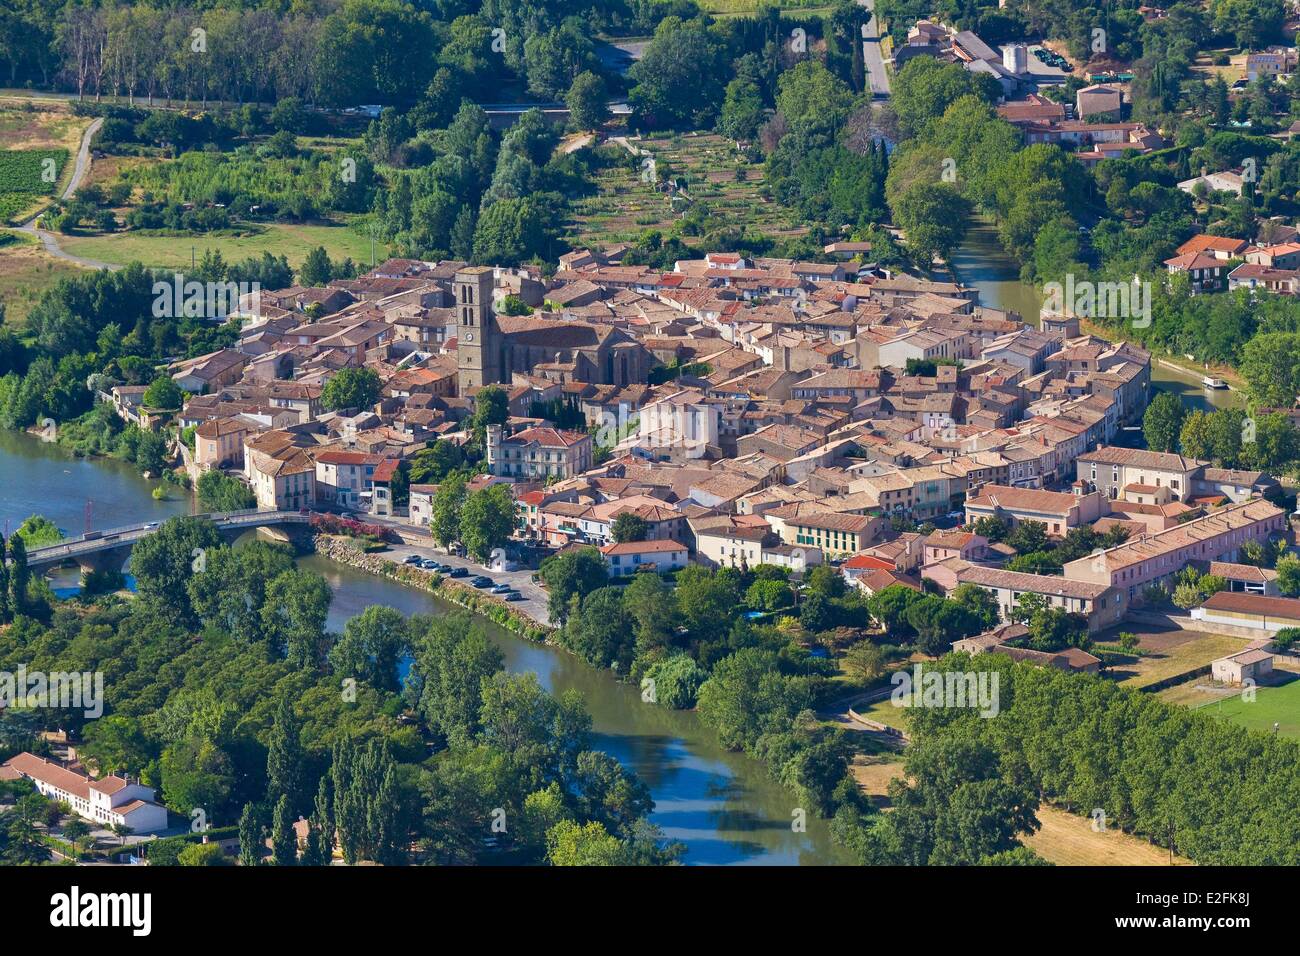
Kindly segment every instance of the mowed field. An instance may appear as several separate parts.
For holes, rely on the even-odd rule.
[[[1288,737],[1300,738],[1300,680],[1294,675],[1287,675],[1290,679],[1287,683],[1275,686],[1261,686],[1254,688],[1254,700],[1248,699],[1239,691],[1218,701],[1205,704],[1200,709],[1205,713],[1215,715],[1231,721],[1247,728],[1271,733],[1277,724],[1277,733]]]
[[[1024,843],[1045,860],[1059,866],[1170,866],[1170,853],[1144,840],[1111,827],[1104,831],[1093,830],[1092,818],[1071,813],[1049,805],[1041,805],[1037,814],[1041,826],[1038,832],[1022,839]],[[890,780],[904,775],[902,761],[879,757],[858,757],[850,767],[856,781],[877,807],[887,810],[889,806],[887,791]],[[1174,854],[1173,865],[1193,865],[1190,861]]]
[[[1209,664],[1214,660],[1245,649],[1248,641],[1243,638],[1194,632],[1173,631],[1154,634],[1138,634],[1143,656],[1113,668],[1110,674],[1126,686],[1141,688]]]
[[[1059,866],[1170,866],[1169,851],[1115,828],[1108,828],[1104,831],[1093,830],[1093,819],[1042,804],[1036,814],[1041,825],[1039,832],[1023,839],[1024,843],[1046,860]],[[1195,865],[1190,861],[1174,853],[1173,865]]]
[[[286,256],[291,266],[297,268],[312,249],[322,245],[334,262],[349,258],[367,268],[371,261],[371,244],[369,239],[344,226],[271,224],[259,231],[241,235],[207,234],[183,235],[153,235],[128,232],[94,236],[60,236],[60,244],[69,254],[116,264],[138,261],[149,267],[166,268],[189,268],[192,251],[195,259],[201,259],[207,249],[218,250],[228,263],[267,253]],[[387,246],[377,241],[374,245],[375,262],[383,262],[387,257]]]
[[[660,178],[668,175],[686,180],[688,203],[679,198],[674,207],[668,198],[643,179],[641,169],[622,165],[602,170],[596,176],[598,193],[573,203],[573,214],[568,224],[567,239],[576,246],[634,240],[648,228],[667,232],[690,205],[702,205],[709,213],[730,225],[744,224],[753,231],[770,235],[798,235],[805,231],[792,212],[762,197],[763,167],[743,162],[731,141],[711,133],[675,135],[658,135],[630,141],[633,146],[649,151],[655,160]]]

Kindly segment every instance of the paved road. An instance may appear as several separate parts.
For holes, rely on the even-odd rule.
[[[871,16],[863,31],[863,55],[869,85],[873,96],[888,97],[891,92],[889,76],[887,72],[881,50],[879,28],[874,8],[874,0],[858,0],[859,5],[870,11]]]
[[[103,530],[91,538],[79,537],[30,551],[27,556],[29,566],[45,565],[53,561],[61,561],[77,556],[121,547],[153,533],[161,522],[151,521],[122,527]],[[309,516],[294,511],[250,511],[196,516],[210,518],[218,528],[254,528],[268,525],[305,524],[311,520]]]

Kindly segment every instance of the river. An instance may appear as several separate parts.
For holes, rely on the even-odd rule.
[[[491,639],[502,649],[508,671],[534,673],[549,691],[581,691],[593,718],[594,745],[620,760],[647,784],[656,803],[651,819],[668,837],[685,843],[687,864],[818,865],[849,862],[831,840],[827,825],[809,813],[805,832],[794,832],[791,819],[798,803],[793,794],[771,780],[759,762],[720,749],[693,713],[675,712],[641,702],[638,690],[558,649],[530,643],[485,620]],[[62,449],[29,435],[0,430],[0,518],[11,530],[30,514],[41,513],[74,536],[83,532],[87,500],[91,502],[92,527],[102,529],[190,512],[189,498],[157,502],[150,495],[153,484],[140,478],[133,468],[111,460],[75,459]],[[346,620],[371,605],[385,605],[406,613],[447,611],[432,595],[313,555],[301,559],[301,565],[324,575],[334,593],[328,624],[331,630],[341,630]],[[75,583],[75,572],[63,572],[51,582],[62,592]]]
[[[591,712],[596,745],[634,771],[649,787],[656,803],[651,819],[671,838],[687,844],[687,864],[828,864],[848,862],[833,844],[826,824],[809,814],[806,832],[795,832],[791,824],[797,801],[789,791],[770,780],[763,765],[744,756],[722,751],[692,713],[674,712],[643,703],[637,690],[557,649],[533,644],[485,621],[493,641],[502,649],[508,671],[533,673],[551,691],[581,691]],[[161,502],[151,498],[152,484],[140,478],[131,466],[109,460],[78,459],[34,436],[0,430],[0,518],[10,531],[33,512],[43,514],[73,536],[86,530],[88,501],[91,527],[98,530],[191,512],[192,500],[184,495]],[[1016,312],[1035,322],[1041,297],[1032,286],[1019,281],[1018,269],[1004,253],[991,225],[979,224],[952,258],[960,280],[979,289],[982,303]],[[328,623],[333,631],[371,604],[385,605],[406,613],[447,611],[432,595],[313,555],[302,559],[301,564],[324,575],[335,593]],[[1208,408],[1239,400],[1239,395],[1202,390],[1197,376],[1156,366],[1151,373],[1155,387],[1179,394],[1190,407]],[[76,575],[68,572],[54,581],[65,588],[73,583]]]
[[[964,242],[952,255],[951,263],[961,282],[979,290],[981,304],[1005,310],[1018,312],[1027,323],[1036,324],[1044,297],[1033,285],[1020,280],[1019,267],[1006,253],[997,237],[994,224],[978,219],[970,229]],[[1216,408],[1244,406],[1244,396],[1238,391],[1204,389],[1200,375],[1163,365],[1153,356],[1151,377],[1153,388],[1175,394],[1190,408],[1207,411]]]

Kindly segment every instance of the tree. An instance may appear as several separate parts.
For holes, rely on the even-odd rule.
[[[220,536],[211,520],[189,517],[175,517],[166,521],[154,532],[138,540],[132,549],[131,564],[139,595],[147,599],[156,601],[171,612],[177,621],[183,624],[194,622],[193,609],[187,586],[194,575],[204,564],[208,552],[223,545]]]
[[[262,614],[264,636],[273,654],[286,659],[297,668],[307,670],[319,668],[323,663],[325,644],[325,625],[332,596],[329,585],[321,575],[296,569],[281,573],[267,588]]]
[[[722,97],[721,77],[727,75],[722,62],[723,52],[701,20],[684,21],[671,15],[660,22],[641,59],[630,68],[628,78],[634,84],[629,94],[629,102],[639,123],[649,128],[708,126]]]
[[[206,844],[192,844],[181,850],[177,858],[178,864],[182,866],[224,866],[229,865],[219,843],[208,843]]]
[[[718,132],[730,139],[737,141],[752,141],[757,135],[760,127],[764,121],[766,113],[761,91],[753,80],[743,77],[737,77],[728,84],[718,125]]]
[[[563,819],[547,832],[547,860],[553,866],[625,866],[632,863],[623,842],[610,834],[601,823],[593,821],[583,824]]]
[[[336,675],[345,675],[363,681],[384,692],[395,693],[400,689],[398,669],[403,658],[409,653],[411,644],[406,616],[394,609],[381,606],[372,606],[346,621],[342,637],[329,652],[330,664]]]
[[[475,395],[475,405],[472,426],[476,431],[482,431],[489,425],[504,425],[509,418],[508,396],[505,390],[497,385],[487,385]]]
[[[689,655],[679,654],[656,664],[647,671],[646,678],[651,682],[650,686],[653,690],[653,702],[672,709],[688,709],[695,705],[699,690],[708,675]]]
[[[548,612],[551,623],[562,627],[568,617],[571,600],[576,597],[580,602],[586,595],[608,583],[608,571],[603,558],[598,550],[588,547],[553,555],[543,560],[539,568],[539,576],[548,593]]]
[[[39,548],[55,544],[63,540],[64,536],[62,531],[49,519],[41,515],[33,514],[23,521],[14,534],[21,538],[28,549]]]
[[[1172,393],[1160,392],[1153,398],[1148,406],[1143,419],[1143,432],[1149,448],[1154,451],[1170,453],[1178,450],[1181,431],[1186,414],[1186,410],[1180,398]]]
[[[502,651],[491,643],[480,626],[473,624],[467,614],[458,615],[413,621],[412,628],[415,638],[415,660],[408,682],[415,699],[417,709],[432,732],[442,736],[453,746],[465,745],[479,733],[483,683],[503,668]]]
[[[705,644],[714,642],[728,631],[741,606],[740,575],[733,569],[710,570],[700,565],[689,565],[678,573],[675,593],[680,619],[696,642]]]
[[[611,535],[615,543],[637,542],[646,540],[648,532],[648,524],[644,518],[630,511],[624,511],[615,518],[611,530]]]
[[[94,767],[99,775],[130,773],[139,773],[154,756],[154,752],[137,718],[119,714],[109,714],[88,724],[83,734],[84,740],[78,748],[78,754],[82,761]]]
[[[462,467],[464,463],[464,453],[460,446],[453,442],[438,438],[432,446],[421,450],[411,460],[409,479],[411,484],[436,484],[441,482],[452,472]]]
[[[381,393],[382,384],[377,373],[369,367],[361,368],[345,368],[334,374],[325,384],[321,393],[321,402],[325,408],[336,411],[346,409],[367,410],[377,402]]]
[[[299,722],[288,696],[282,696],[279,701],[267,744],[268,751],[266,768],[268,783],[267,791],[268,799],[273,801],[281,797],[288,797],[291,810],[297,811],[307,804],[305,755],[300,738]],[[368,608],[368,611],[390,609]]]
[[[503,546],[509,538],[515,526],[515,502],[508,484],[498,483],[476,490],[465,499],[460,515],[460,529],[461,539],[469,553],[482,562],[486,562],[494,550]]]
[[[180,409],[184,401],[185,393],[169,375],[163,374],[155,378],[145,391],[143,397],[143,404],[150,409],[173,410]]]
[[[291,811],[289,797],[285,794],[275,803],[272,831],[272,863],[277,866],[292,866],[297,864],[297,841],[293,825],[294,819]]]
[[[777,109],[795,131],[817,131],[833,133],[843,125],[853,106],[853,94],[844,83],[832,74],[820,60],[808,59],[780,74],[776,99]]]
[[[564,634],[565,643],[583,659],[598,667],[612,667],[618,672],[627,673],[633,656],[634,632],[623,608],[621,588],[607,586],[596,590],[582,598],[579,614],[569,619]]]
[[[240,480],[214,469],[206,471],[200,476],[196,487],[201,508],[208,512],[222,513],[252,508],[256,506],[256,497],[250,488]]]
[[[1288,554],[1278,559],[1276,566],[1278,586],[1282,594],[1289,597],[1300,596],[1300,559]]]
[[[1243,345],[1238,370],[1249,386],[1252,396],[1257,403],[1263,406],[1289,408],[1300,391],[1300,332],[1270,332],[1256,335]]]
[[[309,251],[299,270],[299,282],[302,286],[311,287],[326,286],[335,276],[334,266],[327,252],[323,246],[319,246]]]
[[[603,124],[608,116],[607,99],[608,95],[604,81],[596,74],[590,71],[584,71],[575,77],[566,96],[566,105],[570,112],[570,118],[575,127],[582,130],[595,130]]]
[[[953,185],[945,182],[917,184],[904,194],[894,208],[896,221],[906,235],[905,243],[920,265],[928,271],[936,255],[946,260],[951,250],[960,244],[964,237],[970,213],[970,204]]]
[[[263,844],[262,839],[262,827],[258,819],[254,804],[248,803],[244,807],[239,820],[239,859],[240,865],[250,867],[261,865]]]
[[[884,673],[885,661],[884,653],[880,646],[869,641],[860,641],[847,651],[842,662],[844,669],[862,683],[869,683],[877,679]]]

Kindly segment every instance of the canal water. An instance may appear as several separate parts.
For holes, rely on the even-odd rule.
[[[693,713],[671,711],[641,702],[638,690],[560,650],[528,642],[484,620],[492,640],[501,648],[509,671],[535,673],[545,688],[557,692],[573,689],[583,694],[592,717],[595,746],[620,760],[648,785],[656,804],[651,819],[668,837],[685,843],[687,864],[818,865],[849,862],[832,842],[827,824],[808,813],[805,833],[791,827],[798,801],[789,791],[772,781],[759,762],[720,749]],[[0,522],[14,529],[31,513],[43,514],[72,536],[84,532],[86,501],[91,503],[92,527],[100,529],[169,517],[191,511],[189,499],[157,502],[150,495],[152,484],[140,478],[133,468],[111,461],[78,459],[32,436],[0,430]],[[334,592],[329,629],[341,630],[346,620],[372,605],[390,606],[404,613],[444,613],[449,609],[430,594],[313,555],[302,559],[301,565],[324,575]],[[76,586],[76,572],[66,572],[51,582],[63,593]]]
[[[485,621],[491,639],[502,649],[509,671],[535,673],[545,687],[556,692],[572,689],[582,692],[592,716],[596,745],[636,772],[648,785],[657,804],[651,819],[670,837],[687,844],[687,864],[828,864],[848,862],[832,843],[826,824],[809,814],[806,832],[795,832],[791,825],[797,802],[793,795],[770,779],[760,763],[720,749],[694,715],[643,704],[637,690],[557,649],[533,644]],[[9,533],[30,514],[44,514],[70,535],[113,527],[165,518],[194,511],[189,495],[158,502],[151,497],[152,484],[140,478],[132,466],[110,460],[78,458],[33,436],[0,429],[0,521]],[[1018,312],[1028,321],[1036,321],[1042,295],[1031,285],[1020,281],[1018,267],[1005,255],[992,224],[979,223],[951,259],[960,280],[979,289],[982,304]],[[390,606],[405,613],[445,613],[449,609],[429,593],[370,575],[314,555],[302,559],[302,565],[323,574],[335,593],[328,626],[339,631],[347,619],[372,605]],[[1188,406],[1206,409],[1240,401],[1238,393],[1206,392],[1195,375],[1154,365],[1153,386],[1179,395]],[[76,573],[71,571],[53,581],[62,591],[75,586]]]
[[[1044,300],[1042,293],[1031,284],[1020,281],[1019,267],[1005,252],[992,223],[978,219],[968,231],[965,241],[951,256],[951,263],[960,281],[979,290],[981,304],[1005,310],[1018,312],[1027,323],[1037,324],[1039,312]],[[1207,411],[1217,408],[1244,406],[1244,396],[1238,391],[1204,389],[1200,375],[1161,365],[1158,358],[1152,356],[1152,388],[1177,395],[1187,407]]]

